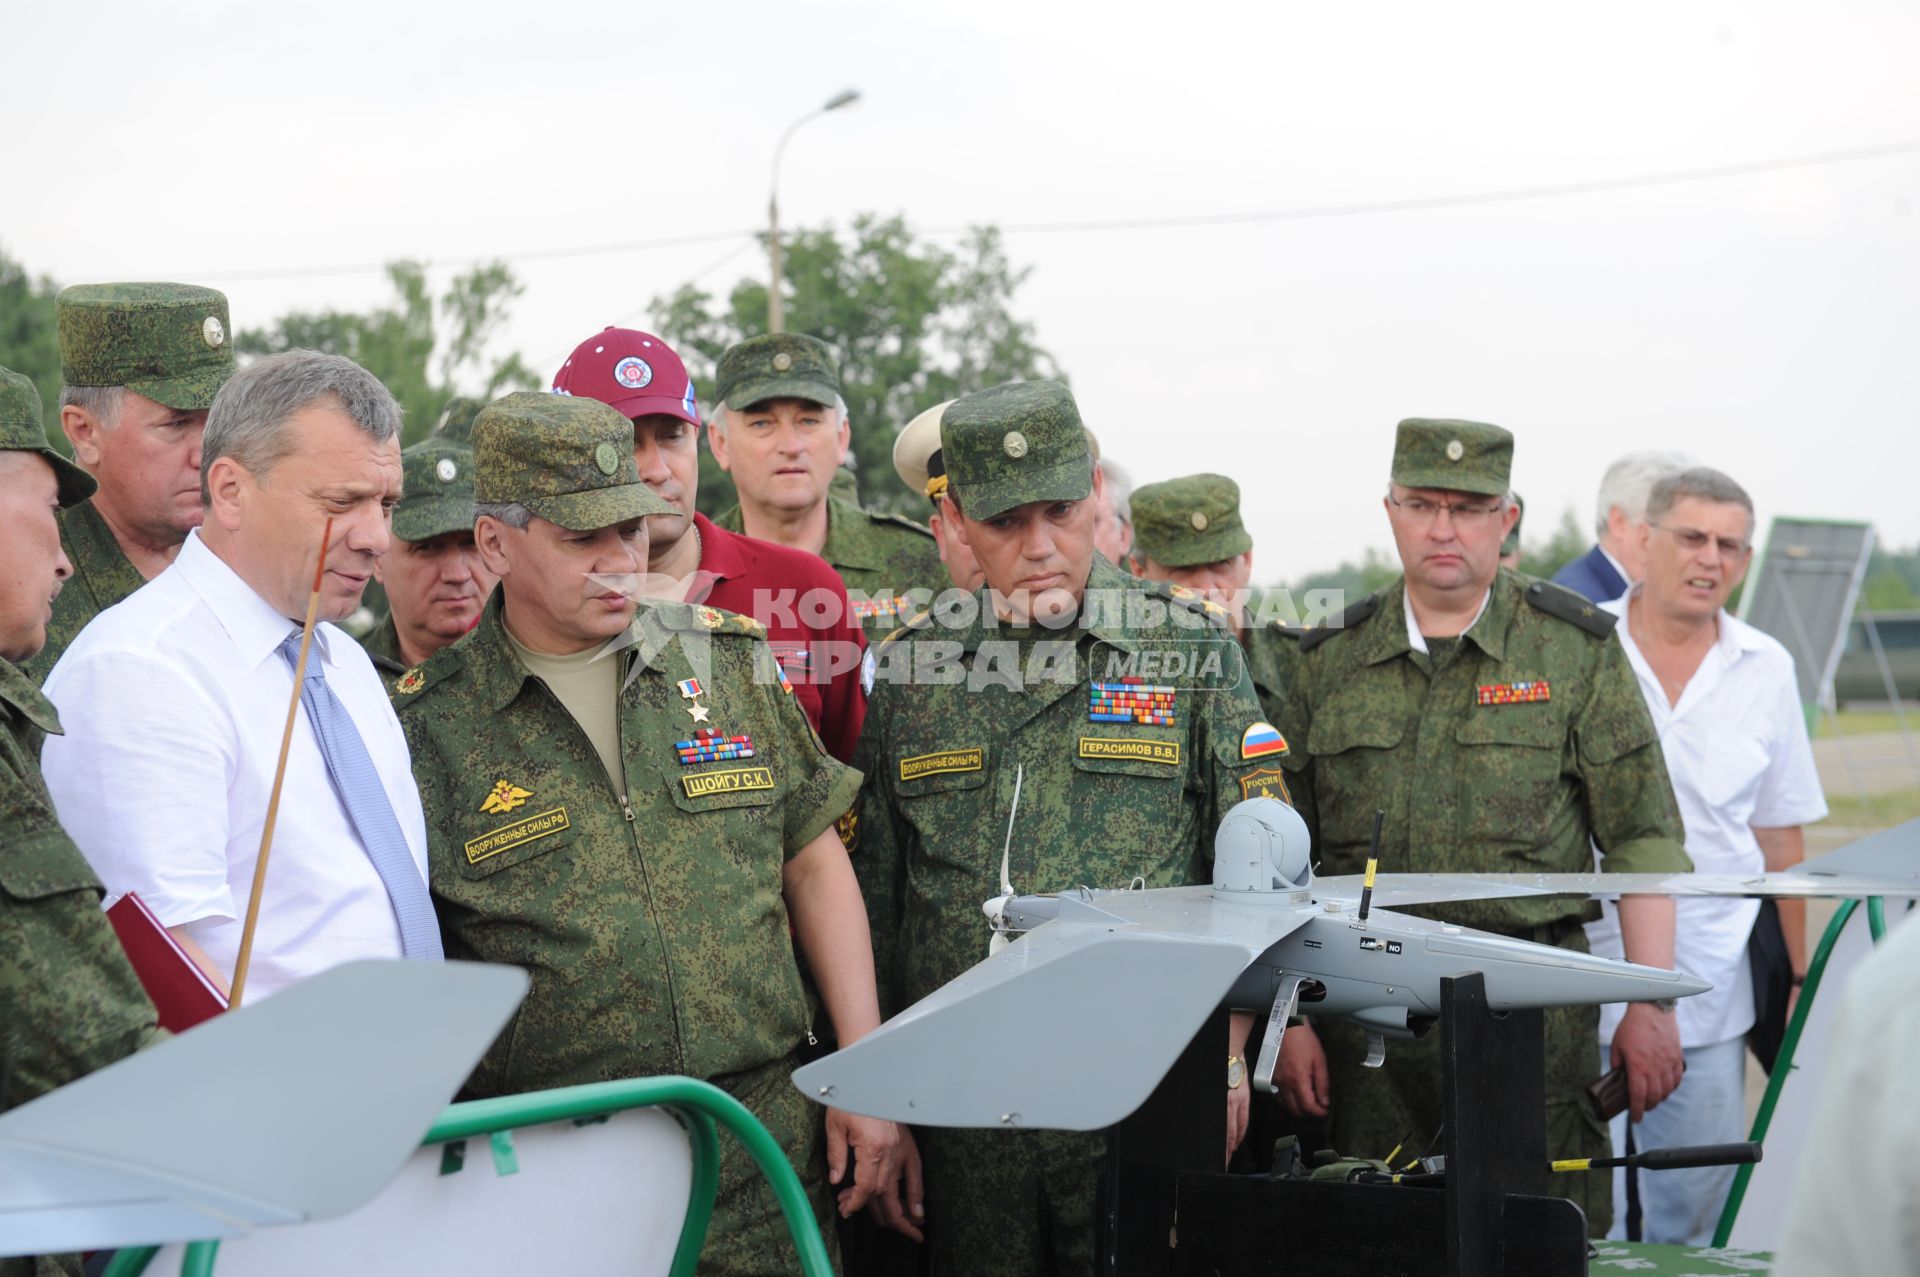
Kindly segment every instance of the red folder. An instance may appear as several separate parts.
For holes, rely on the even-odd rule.
[[[135,893],[127,893],[105,912],[142,986],[157,1008],[160,1026],[173,1033],[183,1032],[227,1010],[227,999]]]

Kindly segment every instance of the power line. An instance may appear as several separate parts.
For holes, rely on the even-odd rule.
[[[998,224],[1003,234],[1039,234],[1172,229],[1326,219],[1514,203],[1714,181],[1895,157],[1920,152],[1920,139],[1873,146],[1827,151],[1797,156],[1668,171],[1642,175],[1458,194],[1238,212],[1129,218]],[[610,255],[712,242],[744,240],[724,261],[756,242],[762,231],[745,229],[674,236],[643,241],[524,250],[429,261],[428,266],[469,267],[497,260],[520,262]],[[322,277],[382,272],[386,262],[292,268],[181,272],[168,277],[216,282]],[[911,227],[915,234],[934,236],[965,235],[976,229],[972,226]]]
[[[1519,202],[1710,181],[1890,157],[1920,152],[1920,139],[1903,142],[1787,158],[1694,168],[1645,175],[1465,194],[1233,213],[1000,225],[1001,233],[1045,233],[1182,228],[1245,223],[1307,220]],[[919,228],[920,234],[947,235],[970,233],[971,227]]]

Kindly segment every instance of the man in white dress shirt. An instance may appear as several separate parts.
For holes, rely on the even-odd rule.
[[[60,817],[113,896],[135,891],[217,980],[231,980],[291,690],[292,667],[327,518],[333,519],[317,616],[329,622],[350,615],[390,538],[391,509],[401,493],[400,407],[377,379],[349,359],[297,350],[261,360],[226,382],[211,408],[201,450],[207,517],[166,571],[91,623],[50,673],[45,686],[68,728],[45,755],[45,772]],[[249,1001],[347,959],[439,956],[438,935],[426,895],[424,821],[406,743],[377,673],[360,645],[329,623],[314,632],[266,879],[247,987]]]
[[[1645,563],[1645,581],[1605,607],[1624,618],[1619,634],[1658,731],[1685,828],[1686,849],[1698,872],[1737,874],[1784,870],[1804,859],[1803,825],[1826,816],[1790,655],[1779,642],[1736,619],[1723,606],[1751,564],[1754,511],[1746,491],[1721,472],[1700,467],[1677,472],[1653,485],[1640,537]],[[1759,906],[1756,900],[1689,898],[1676,900],[1675,967],[1713,983],[1711,992],[1680,1000],[1675,1012],[1687,1068],[1680,1086],[1634,1128],[1639,1149],[1745,1140],[1745,1039],[1755,1020],[1747,949]],[[1644,1241],[1709,1245],[1735,1171],[1734,1167],[1648,1173],[1639,1178]],[[1798,984],[1807,964],[1804,901],[1781,901],[1781,919]],[[1610,904],[1603,919],[1588,928],[1593,953],[1622,956],[1617,915]],[[1601,1041],[1609,1042],[1623,1010],[1618,1005],[1602,1008]],[[1616,1172],[1616,1236],[1626,1213],[1623,1173]],[[1624,1144],[1626,1120],[1613,1123],[1616,1148]]]

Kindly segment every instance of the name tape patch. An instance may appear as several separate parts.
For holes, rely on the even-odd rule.
[[[690,799],[725,793],[774,789],[776,785],[772,771],[767,767],[751,767],[719,770],[683,776],[681,780],[685,794]]]
[[[1170,766],[1178,766],[1181,758],[1180,742],[1148,739],[1082,737],[1079,741],[1079,756],[1083,758],[1142,761]]]
[[[565,807],[556,807],[529,817],[466,842],[464,848],[469,863],[473,864],[544,837],[559,833],[571,827]]]
[[[931,775],[982,770],[984,765],[984,748],[975,747],[940,751],[901,759],[899,763],[899,779],[909,781]]]

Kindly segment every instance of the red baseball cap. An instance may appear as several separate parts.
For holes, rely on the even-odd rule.
[[[602,401],[631,419],[652,414],[670,414],[698,426],[700,422],[695,390],[680,358],[662,338],[641,331],[610,326],[579,344],[553,377],[552,392],[557,394],[586,397]]]

